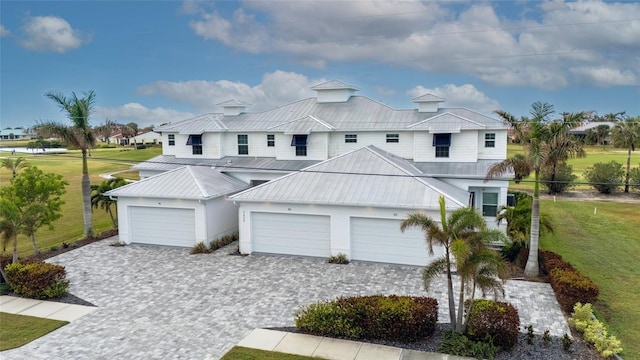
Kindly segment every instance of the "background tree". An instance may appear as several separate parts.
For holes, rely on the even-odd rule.
[[[631,153],[635,150],[635,146],[640,146],[640,117],[638,118],[629,118],[616,124],[611,132],[614,147],[623,148],[628,149],[625,179],[625,185],[624,192],[629,193],[630,175]]]
[[[546,169],[550,175],[549,181],[546,186],[549,188],[549,194],[554,194],[561,193],[565,183],[555,183],[558,179],[559,165],[565,164],[568,159],[572,157],[577,157],[581,158],[586,156],[586,152],[583,148],[581,143],[568,133],[572,128],[583,123],[587,116],[583,111],[576,113],[563,113],[562,118],[548,123],[546,126],[548,130],[546,141],[548,145],[548,152],[546,162]]]
[[[103,138],[106,139],[107,144],[109,144],[110,143],[110,139],[114,132],[115,132],[119,129],[119,125],[116,122],[109,119],[106,119],[104,123],[99,125],[95,129],[96,133]]]
[[[29,164],[24,157],[19,157],[14,159],[8,157],[3,159],[1,164],[0,167],[5,168],[12,172],[12,176],[15,178],[17,175],[17,171],[25,168],[29,166]]]
[[[0,188],[0,222],[3,227],[3,234],[6,236],[10,236],[13,241],[13,255],[12,262],[16,263],[18,260],[17,243],[19,230],[23,223],[23,219],[22,215],[14,202],[14,189],[10,186]]]
[[[21,214],[23,224],[19,227],[19,231],[30,238],[35,254],[39,253],[36,240],[36,233],[42,226],[48,226],[53,229],[52,223],[63,215],[61,207],[64,203],[63,196],[66,192],[65,187],[68,183],[63,179],[62,175],[46,173],[34,166],[25,170],[12,180],[11,185],[13,189],[13,200],[16,207]]]
[[[92,207],[97,209],[98,208],[104,209],[109,215],[113,224],[114,228],[118,228],[117,213],[117,206],[115,217],[111,207],[116,205],[116,201],[107,196],[104,195],[105,192],[115,189],[122,186],[126,185],[126,182],[123,178],[117,177],[103,181],[100,185],[91,185],[92,192],[91,199]]]
[[[619,189],[623,181],[624,172],[622,164],[615,161],[611,161],[607,163],[598,162],[594,164],[584,172],[584,176],[590,184],[602,194],[611,194]]]
[[[609,135],[610,131],[610,127],[609,125],[601,124],[603,125],[598,125],[595,129],[595,131],[597,139],[598,144],[604,146],[606,137]]]
[[[85,238],[93,237],[91,194],[87,156],[89,150],[95,146],[96,139],[89,122],[89,118],[93,110],[95,102],[95,93],[92,91],[83,93],[84,97],[80,99],[74,92],[69,98],[58,92],[47,92],[44,96],[55,102],[71,121],[72,126],[54,122],[45,122],[38,124],[38,131],[43,134],[56,136],[68,144],[72,145],[80,149],[82,154],[82,183],[81,183],[83,207],[84,233]]]
[[[125,137],[129,139],[129,138],[133,138],[134,140],[134,148],[136,148],[135,143],[136,145],[136,137],[139,131],[138,125],[136,123],[132,122],[121,126],[121,134]]]

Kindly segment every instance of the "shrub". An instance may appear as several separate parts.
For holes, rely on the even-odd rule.
[[[569,352],[573,343],[573,341],[570,336],[566,333],[565,333],[562,339],[562,343],[563,349],[564,351]]]
[[[69,281],[65,279],[66,272],[63,266],[41,262],[32,262],[28,263],[19,263],[11,264],[6,267],[6,272],[7,278],[14,292],[27,297],[39,299],[56,298],[62,296],[67,290],[69,286]]]
[[[640,164],[638,168],[631,168],[630,171],[630,184],[634,184],[635,185],[631,185],[631,188],[640,190]]]
[[[609,194],[618,190],[623,182],[624,172],[622,164],[615,161],[612,161],[608,163],[596,163],[584,173],[585,178],[590,182],[593,187],[603,194]]]
[[[474,300],[474,302],[467,325],[466,333],[471,339],[479,341],[484,340],[489,336],[493,341],[494,345],[507,349],[511,349],[517,342],[520,327],[520,323],[517,309],[509,303],[480,299]]]
[[[240,233],[236,232],[234,233],[225,235],[220,237],[216,239],[210,243],[209,250],[212,252],[217,250],[238,240],[239,238],[239,234]]]
[[[438,351],[443,353],[460,356],[473,357],[477,359],[493,359],[499,350],[499,347],[494,345],[490,338],[488,341],[474,341],[470,339],[463,334],[458,333],[454,331],[449,330],[445,331],[444,340],[438,345]]]
[[[556,167],[556,172],[554,180],[553,178],[552,169],[548,169],[546,168],[542,170],[540,177],[543,182],[543,186],[547,189],[550,194],[559,194],[565,191],[569,188],[573,186],[573,181],[578,178],[575,174],[574,176],[572,166],[565,163],[559,163]]]
[[[5,295],[9,293],[10,293],[11,288],[10,285],[4,282],[0,282],[0,295]]]
[[[347,254],[340,253],[339,254],[329,257],[327,261],[328,263],[339,264],[349,264],[349,260],[346,255]]]
[[[599,293],[599,288],[593,281],[574,270],[569,270],[557,268],[551,270],[549,274],[550,278],[550,283],[556,294],[556,297],[562,308],[569,313],[573,308],[576,303],[592,303],[596,301]]]
[[[391,296],[375,295],[371,296],[343,297],[331,302],[324,302],[310,305],[299,310],[295,314],[295,323],[297,328],[306,333],[325,336],[340,337],[355,339],[374,339],[405,342],[413,342],[433,334],[437,320],[437,301],[432,298],[423,297]]]
[[[557,260],[564,261],[561,255],[558,254],[551,251],[541,250],[539,252],[539,262],[541,271],[544,275],[548,275],[549,271],[552,269],[549,267],[554,265],[554,263],[550,263],[551,260]]]
[[[191,248],[190,253],[191,255],[198,254],[206,254],[210,252],[208,248],[204,243],[205,242],[198,242],[195,246]]]
[[[524,249],[526,245],[524,241],[512,241],[500,249],[501,254],[504,259],[510,262],[516,262],[519,256],[521,249]]]
[[[574,311],[569,321],[570,324],[575,327],[578,331],[583,333],[584,339],[594,345],[597,351],[605,357],[609,357],[615,354],[622,352],[621,342],[613,335],[608,335],[607,331],[603,324],[593,317],[591,305],[588,303],[584,305],[577,303],[574,307]]]

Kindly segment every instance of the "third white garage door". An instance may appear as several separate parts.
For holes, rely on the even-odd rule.
[[[128,208],[132,242],[139,243],[163,245],[187,247],[191,247],[196,244],[195,225],[195,210],[191,209],[161,208],[134,206]]]
[[[417,229],[407,229],[403,234],[400,230],[400,220],[352,217],[350,222],[351,246],[351,259],[358,260],[424,266],[430,261],[426,243],[424,233]],[[442,248],[434,248],[434,257],[444,254]]]
[[[252,228],[253,251],[257,252],[324,257],[330,257],[330,216],[255,212],[251,214]]]

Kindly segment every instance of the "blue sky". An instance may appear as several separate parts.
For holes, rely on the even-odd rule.
[[[447,1],[249,1],[245,2],[165,1],[4,1],[0,1],[0,127],[32,126],[39,120],[66,121],[56,106],[42,95],[51,89],[67,94],[95,90],[97,101],[91,124],[98,125],[108,118],[121,123],[133,122],[146,126],[181,120],[201,113],[220,111],[216,104],[234,98],[254,105],[249,111],[260,111],[315,95],[308,87],[336,78],[361,88],[358,93],[398,108],[413,108],[412,98],[429,92],[447,99],[443,106],[462,106],[488,114],[500,108],[518,116],[527,114],[530,104],[538,100],[552,103],[558,112],[593,110],[601,114],[623,111],[632,116],[640,116],[640,2],[564,1]]]

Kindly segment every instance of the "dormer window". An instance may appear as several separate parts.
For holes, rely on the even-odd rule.
[[[295,146],[296,156],[307,156],[307,141],[308,135],[293,135],[292,140],[291,146]]]
[[[357,134],[346,134],[345,137],[345,143],[357,143]]]
[[[433,134],[433,145],[435,148],[435,158],[449,158],[449,151],[451,143],[451,136],[450,132],[445,134]]]
[[[192,154],[195,155],[202,155],[202,136],[200,135],[189,135],[186,145],[191,145],[192,147]]]
[[[171,146],[175,146],[175,135],[173,134],[168,134],[168,145]]]

